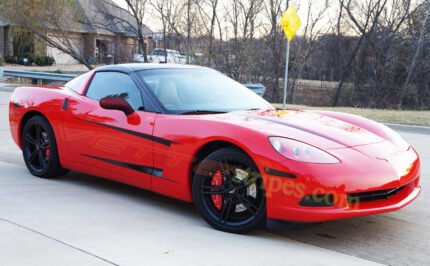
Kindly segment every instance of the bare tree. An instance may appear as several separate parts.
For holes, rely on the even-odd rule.
[[[283,61],[279,59],[283,57],[283,48],[282,50],[283,36],[279,24],[279,20],[288,5],[288,1],[284,0],[266,0],[264,3],[264,9],[269,22],[267,38],[269,40],[267,44],[269,48],[267,54],[267,65],[264,67],[267,67],[268,90],[267,95],[268,95],[268,99],[272,101],[278,101],[280,96],[279,93],[280,77],[283,76],[282,69],[282,65]]]
[[[249,81],[249,76],[253,71],[255,59],[254,53],[255,53],[254,45],[255,41],[254,39],[255,33],[256,28],[259,27],[259,22],[258,17],[263,8],[262,3],[263,5],[263,0],[243,0],[241,1],[237,0],[239,7],[239,11],[242,35],[240,39],[240,43],[239,48],[236,52],[236,63],[240,73],[244,73],[243,77],[240,81],[246,81],[242,79],[245,78]]]
[[[36,38],[50,46],[59,50],[64,53],[69,55],[79,62],[85,65],[89,69],[93,69],[88,59],[84,56],[84,52],[78,41],[73,38],[73,33],[79,31],[80,25],[77,20],[81,15],[81,11],[73,1],[64,0],[52,1],[45,1],[25,0],[19,1],[9,0],[5,0],[0,4],[0,8],[4,17],[13,24],[24,28],[32,32]]]
[[[143,35],[143,31],[144,23],[143,23],[146,11],[147,0],[124,0],[126,3],[129,10],[133,16],[136,22],[136,27],[130,23],[126,23],[137,33],[140,49],[139,49],[142,53],[144,58],[144,62],[148,62],[147,53],[147,46],[145,40],[145,36]]]
[[[397,107],[399,109],[401,109],[403,104],[404,98],[412,79],[412,75],[415,68],[423,46],[425,41],[424,37],[426,32],[427,23],[430,13],[430,2],[428,2],[424,17],[422,20],[421,25],[420,35],[416,45],[416,49],[410,65],[408,68],[408,74],[406,79],[401,90],[399,101]]]
[[[306,86],[298,80],[314,80],[333,81],[326,89],[320,91],[325,102],[312,102],[317,104],[332,105],[346,104],[376,108],[430,108],[430,49],[429,0],[327,0],[323,1],[308,0],[308,6],[299,6],[301,10],[306,9],[307,17],[302,17],[303,26],[292,44],[290,65],[284,66],[285,39],[279,21],[288,4],[289,0],[233,0],[229,1],[215,0],[124,0],[126,9],[116,7],[117,13],[112,14],[106,10],[98,12],[110,18],[104,25],[91,25],[100,28],[122,25],[133,31],[139,39],[139,51],[146,52],[144,36],[143,21],[151,13],[158,19],[155,25],[163,32],[164,47],[185,51],[189,63],[192,55],[197,55],[192,62],[215,68],[241,82],[262,82],[267,88],[265,97],[272,102],[278,102],[281,97],[281,88],[285,67],[291,70],[291,86],[289,100],[296,103],[311,103],[314,95],[299,93]],[[74,21],[81,18],[79,8],[70,8],[72,0],[53,1],[52,5],[44,4],[51,1],[26,0],[20,1],[5,0],[0,3],[0,10],[7,10],[7,19],[30,30],[40,40],[70,55],[90,67],[78,43],[72,38],[73,32],[80,27]],[[112,0],[102,0],[94,5],[102,2],[106,5],[116,6]],[[41,2],[43,6],[35,6],[36,2]]]
[[[192,45],[191,41],[192,35],[191,37],[192,32],[193,24],[195,17],[193,13],[194,8],[195,4],[195,0],[187,0],[186,3],[186,47],[187,63],[190,63],[190,60],[192,52]]]
[[[95,4],[88,8],[93,8],[96,15],[103,16],[109,19],[93,19],[89,21],[83,20],[80,21],[82,24],[109,31],[115,34],[119,33],[114,31],[118,26],[125,28],[136,36],[138,41],[139,53],[142,53],[144,58],[144,62],[148,62],[147,51],[147,46],[145,39],[144,28],[146,27],[143,21],[147,10],[147,4],[148,0],[123,0],[127,7],[127,10],[120,7],[111,0],[101,0],[101,4]]]
[[[164,53],[165,57],[165,61],[167,64],[167,32],[168,22],[166,18],[167,1],[165,0],[154,0],[150,2],[152,7],[153,7],[158,14],[160,19],[161,19],[162,24],[163,40]]]
[[[186,2],[181,1],[159,0],[153,0],[149,2],[157,14],[161,21],[163,34],[163,44],[165,51],[165,60],[167,63],[167,47],[168,49],[170,39],[175,38],[175,43],[176,49],[179,49],[180,45],[184,38],[184,35],[181,30],[180,25],[182,23],[181,19],[184,12],[187,8]]]
[[[308,12],[304,26],[304,32],[301,37],[301,41],[298,46],[298,50],[293,64],[293,82],[291,87],[289,99],[294,103],[295,101],[295,92],[297,80],[301,77],[302,73],[307,65],[310,57],[317,47],[318,43],[318,38],[322,35],[326,35],[329,29],[328,27],[324,28],[321,24],[325,17],[325,13],[328,12],[329,4],[327,0],[323,6],[322,6],[317,10],[315,10],[313,1],[309,1],[307,6]]]
[[[388,0],[368,0],[363,3],[360,0],[360,4],[355,0],[348,0],[346,4],[343,0],[339,0],[342,7],[347,13],[353,24],[357,28],[360,35],[359,39],[356,45],[354,50],[346,64],[338,85],[336,89],[335,95],[333,101],[333,106],[337,106],[341,95],[343,85],[347,76],[347,75],[351,68],[353,62],[359,51],[361,44],[368,34],[372,33],[376,26],[379,18],[382,13],[383,12]],[[359,17],[363,19],[361,23],[356,16],[356,14],[363,15]],[[353,10],[355,6],[359,11],[355,14]]]
[[[213,45],[215,37],[215,28],[217,24],[219,3],[219,0],[204,0],[202,1],[197,1],[197,5],[199,14],[202,22],[201,24],[205,29],[204,33],[207,37],[208,46],[207,50],[208,54],[208,65],[211,66],[213,58]],[[206,23],[207,20],[210,23]]]
[[[398,58],[397,54],[398,48],[402,43],[396,40],[400,37],[399,32],[405,21],[410,14],[410,10],[411,0],[389,0],[379,17],[374,23],[376,25],[371,32],[365,33],[365,29],[361,27],[357,19],[353,16],[349,15],[353,23],[359,31],[366,38],[365,45],[366,49],[362,49],[361,68],[355,71],[357,75],[363,75],[362,70],[367,60],[365,59],[366,51],[372,49],[374,61],[372,64],[373,74],[368,77],[370,88],[372,88],[368,103],[368,107],[374,107],[377,103],[377,96],[390,86],[392,86],[391,82],[393,79],[389,77],[390,73],[390,63]],[[357,81],[354,86],[359,88],[360,84]],[[363,77],[360,79],[364,79],[367,77]]]

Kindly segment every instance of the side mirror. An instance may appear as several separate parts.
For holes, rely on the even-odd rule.
[[[112,110],[118,110],[123,112],[128,116],[134,113],[135,112],[134,110],[126,100],[120,97],[112,97],[108,96],[100,100],[100,106],[105,109]]]

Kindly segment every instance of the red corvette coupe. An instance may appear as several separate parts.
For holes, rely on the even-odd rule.
[[[10,127],[13,138],[22,151],[26,166],[34,176],[49,178],[64,175],[69,170],[84,172],[160,193],[167,196],[194,203],[198,211],[209,224],[220,230],[239,233],[254,229],[268,219],[312,222],[353,217],[397,210],[412,202],[420,193],[420,162],[417,152],[395,132],[383,125],[361,117],[344,113],[316,111],[278,110],[248,89],[214,70],[200,67],[144,64],[127,64],[102,67],[74,79],[65,85],[56,87],[23,87],[15,89],[10,102]]]

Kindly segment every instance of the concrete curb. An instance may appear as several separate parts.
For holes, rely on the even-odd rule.
[[[407,125],[401,124],[387,123],[383,123],[387,126],[395,130],[399,131],[415,133],[424,134],[429,134],[430,136],[430,127],[423,126]]]

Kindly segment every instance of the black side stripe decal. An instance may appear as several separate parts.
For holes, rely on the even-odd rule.
[[[102,123],[91,121],[86,120],[78,118],[74,118],[88,123],[89,123],[97,125],[111,129],[123,132],[124,133],[143,138],[168,146],[169,146],[173,143],[177,143],[163,138],[161,138],[147,134],[142,133],[113,126]]]
[[[135,164],[126,162],[109,159],[85,154],[81,154],[81,156],[83,156],[101,161],[107,163],[118,166],[126,168],[154,176],[171,182],[178,183],[177,181],[173,180],[163,177],[163,170],[158,168],[153,168],[148,166]]]

